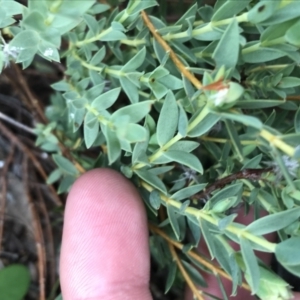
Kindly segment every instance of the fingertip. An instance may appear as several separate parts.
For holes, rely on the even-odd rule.
[[[69,194],[66,207],[61,255],[61,281],[64,299],[83,299],[101,297],[105,294],[114,292],[115,284],[127,286],[131,284],[139,288],[147,288],[149,277],[149,255],[147,221],[143,205],[139,196],[132,183],[116,171],[109,169],[95,169],[84,174],[75,182]]]

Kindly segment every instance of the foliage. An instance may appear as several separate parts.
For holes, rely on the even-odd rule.
[[[0,270],[0,289],[1,299],[6,300],[22,300],[26,294],[29,286],[30,280],[30,275],[28,269],[22,265],[14,264],[16,265],[11,265]]]
[[[12,0],[1,0],[0,5],[0,28],[5,39],[0,52],[0,69],[8,67],[10,61],[22,64],[24,69],[33,64],[36,54],[49,61],[61,62],[65,66],[64,79],[52,85],[55,91],[46,112],[49,121],[47,125],[39,124],[36,129],[38,146],[51,153],[58,168],[49,175],[48,183],[59,181],[58,192],[66,192],[75,180],[84,170],[108,166],[119,170],[136,184],[147,206],[153,235],[150,239],[151,251],[160,266],[169,268],[166,290],[170,289],[176,278],[177,267],[172,261],[178,256],[189,277],[185,277],[198,300],[202,297],[194,288],[194,284],[204,285],[205,281],[192,265],[200,266],[201,270],[220,276],[228,275],[233,281],[232,295],[236,293],[237,286],[242,284],[242,273],[252,292],[262,299],[289,299],[289,286],[256,257],[254,250],[274,253],[278,261],[293,274],[300,276],[299,244],[300,240],[300,193],[299,168],[300,150],[299,65],[300,61],[299,46],[300,1],[250,1],[218,0],[213,6],[193,4],[174,24],[157,15],[147,16],[156,9],[157,1],[131,0],[123,10],[91,0],[80,1],[52,0],[28,1],[27,8]],[[212,258],[216,258],[221,266],[217,269],[191,249],[197,246],[201,238],[205,240]],[[255,209],[255,220],[247,226],[235,222],[237,208]],[[270,243],[263,235],[278,231],[279,243]],[[84,154],[88,148],[96,149],[98,157],[93,160]],[[167,217],[164,221],[156,214],[159,209],[166,209]],[[228,241],[239,243],[242,250],[235,251]],[[61,144],[70,151],[70,157],[64,157]],[[260,218],[258,213],[265,209],[270,215]],[[16,22],[12,16],[22,14],[21,22]],[[173,247],[181,249],[180,255]]]

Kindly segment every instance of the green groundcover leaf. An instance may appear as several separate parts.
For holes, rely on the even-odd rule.
[[[22,265],[15,264],[4,268],[0,270],[0,296],[1,300],[20,300],[24,299],[29,287],[30,281],[30,275],[29,271],[26,267]]]
[[[253,222],[244,229],[248,231],[256,235],[262,235],[282,229],[292,223],[300,217],[300,207],[292,209],[285,211],[279,212],[275,214],[266,216],[257,220]]]

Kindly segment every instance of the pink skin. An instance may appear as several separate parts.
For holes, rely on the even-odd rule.
[[[140,198],[134,186],[120,174],[110,169],[96,169],[86,173],[77,180],[70,191],[66,205],[60,266],[61,286],[64,300],[104,300],[133,299],[148,300],[152,299],[148,287],[150,270],[149,257],[147,221],[144,208]],[[213,277],[207,277],[210,287],[207,291],[213,294],[218,294],[219,289]],[[255,299],[247,293],[241,298],[239,293],[239,299],[247,300]],[[188,291],[185,300],[192,300],[191,296]],[[230,282],[224,282],[225,286],[230,289]],[[294,300],[300,300],[299,294]]]

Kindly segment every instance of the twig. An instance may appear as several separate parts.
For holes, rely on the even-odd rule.
[[[2,240],[4,228],[4,218],[6,205],[7,191],[7,175],[10,164],[12,162],[15,152],[15,147],[12,146],[12,148],[8,156],[5,161],[5,163],[2,170],[1,178],[2,184],[1,182],[2,188],[2,192],[1,190],[2,197],[0,197],[1,202],[0,205],[0,253],[1,251]]]
[[[50,222],[49,214],[40,188],[38,185],[35,185],[37,199],[39,204],[38,206],[42,215],[42,218],[44,222],[45,226],[45,236],[46,234],[45,240],[47,245],[46,250],[46,257],[48,258],[46,262],[49,261],[49,284],[51,287],[55,284],[56,276],[56,261],[55,254],[53,237],[52,230]],[[37,180],[36,176],[34,172],[31,173],[34,177],[34,181],[36,182]]]
[[[34,112],[38,117],[39,121],[45,124],[47,123],[47,119],[44,113],[44,109],[40,106],[40,102],[31,91],[25,79],[18,66],[12,63],[12,67],[14,71],[18,81],[14,81],[17,79],[15,77],[14,80],[10,80],[13,82],[18,82],[20,86],[22,91],[20,94],[23,99],[26,98],[25,104],[27,104],[28,108]]]
[[[232,278],[225,272],[220,268],[214,265],[199,255],[199,254],[192,250],[190,250],[186,252],[186,254],[201,264],[211,270],[214,274],[218,274],[223,277],[231,281],[232,281]],[[180,243],[171,239],[171,238],[160,229],[154,225],[150,223],[148,223],[149,229],[153,232],[159,235],[165,239],[166,241],[170,243],[178,249],[182,250],[184,246]],[[241,285],[245,290],[251,291],[249,285],[243,282]]]
[[[35,206],[32,199],[29,187],[28,170],[28,157],[24,156],[22,165],[23,169],[23,180],[28,201],[28,202],[32,217],[32,223],[37,252],[38,262],[37,262],[39,278],[39,300],[45,300],[45,285],[46,263],[46,258],[45,249],[42,231],[41,224],[39,217],[36,211]]]
[[[18,122],[11,118],[1,112],[0,113],[0,119],[4,120],[11,124],[28,132],[34,135],[36,135],[36,134],[33,129],[19,122]]]
[[[263,173],[269,172],[273,170],[272,166],[271,168],[261,169],[245,169],[236,173],[229,175],[218,180],[213,183],[201,192],[192,196],[192,199],[195,200],[207,199],[214,190],[223,188],[225,186],[233,181],[240,179],[245,179],[254,180],[256,181],[261,179]]]
[[[148,16],[145,11],[141,11],[141,15],[145,24],[149,29],[153,35],[154,37],[167,53],[169,53],[170,57],[173,61],[176,66],[185,77],[198,89],[202,89],[203,85],[202,84],[186,67],[179,59],[175,53],[167,43],[161,36],[156,29]]]
[[[48,176],[47,175],[39,161],[36,158],[28,148],[10,131],[5,125],[0,122],[0,131],[14,144],[28,156],[28,157],[33,163],[35,167],[44,180],[46,181]],[[54,197],[54,202],[55,200],[56,205],[61,206],[62,204],[61,200],[60,199],[57,195],[56,191],[52,185],[49,185],[49,189],[50,189]]]
[[[13,64],[13,68],[16,74],[17,82],[14,77],[13,79],[11,74],[8,75],[12,84],[19,90],[19,94],[25,104],[29,110],[35,112],[38,118],[38,121],[44,124],[49,123],[44,113],[43,109],[40,105],[40,102],[35,96],[28,85],[23,75],[17,66]],[[58,144],[61,150],[63,155],[69,159],[75,166],[80,173],[85,173],[85,169],[74,159],[69,150],[63,143],[59,138],[55,131],[53,133],[57,138],[59,142]]]
[[[193,293],[193,296],[197,298],[199,300],[204,300],[204,299],[192,280],[191,279],[189,275],[187,273],[185,269],[172,244],[168,242],[169,247],[171,254],[173,258],[176,262],[180,271],[184,278],[186,282],[190,288]]]

